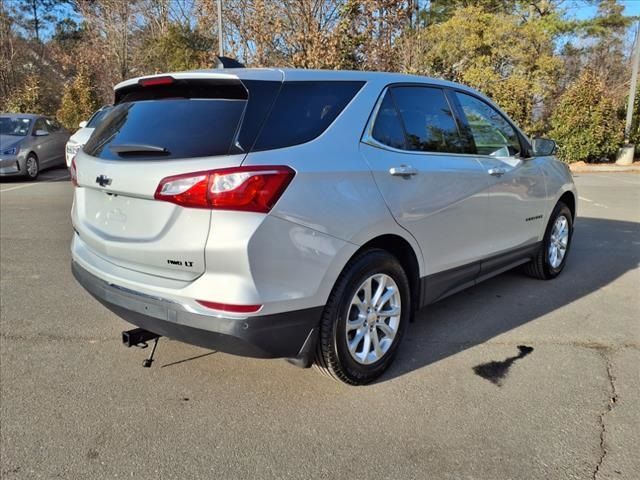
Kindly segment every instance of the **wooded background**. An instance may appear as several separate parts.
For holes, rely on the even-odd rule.
[[[630,57],[637,19],[624,15],[624,6],[619,0],[594,0],[580,3],[598,8],[588,19],[575,15],[575,2],[562,0],[223,0],[223,33],[225,53],[250,66],[399,71],[453,80],[476,88],[494,99],[529,135],[549,136],[559,141],[561,157],[567,161],[612,160],[623,141],[624,116],[630,77]],[[218,41],[216,0],[0,0],[0,111],[52,114],[72,130],[98,107],[113,102],[113,85],[124,79],[153,73],[214,67]],[[634,122],[631,141],[639,144],[638,121]]]

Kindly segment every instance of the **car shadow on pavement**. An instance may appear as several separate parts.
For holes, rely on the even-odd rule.
[[[564,272],[552,281],[541,281],[527,277],[517,268],[427,307],[418,313],[414,323],[409,325],[397,358],[388,371],[378,382],[383,382],[429,365],[535,320],[594,292],[610,284],[627,272],[637,268],[640,263],[640,223],[596,218],[577,218],[572,245]]]

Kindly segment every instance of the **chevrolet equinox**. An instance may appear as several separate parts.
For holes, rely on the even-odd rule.
[[[70,169],[75,190],[73,208],[72,270],[79,283],[107,308],[144,331],[212,349],[251,357],[284,357],[301,366],[315,365],[326,374],[351,385],[365,384],[379,377],[392,362],[410,320],[421,307],[517,266],[535,278],[550,280],[562,272],[571,243],[577,196],[569,169],[554,157],[555,142],[544,139],[529,140],[513,122],[483,94],[458,84],[424,77],[385,73],[237,68],[163,74],[124,81],[116,86],[114,107],[74,159]]]

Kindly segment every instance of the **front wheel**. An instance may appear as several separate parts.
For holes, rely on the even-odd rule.
[[[25,162],[25,175],[28,180],[36,180],[39,174],[39,165],[37,157],[33,154],[29,154]]]
[[[570,209],[562,202],[558,202],[551,215],[542,244],[532,261],[524,266],[525,273],[532,277],[544,280],[552,279],[559,275],[565,266],[571,244],[573,233],[573,219]]]
[[[337,380],[354,385],[366,384],[376,379],[390,366],[397,351],[411,314],[410,287],[406,274],[396,258],[384,250],[374,249],[362,253],[349,263],[336,283],[324,311],[321,323],[315,363],[320,370]]]

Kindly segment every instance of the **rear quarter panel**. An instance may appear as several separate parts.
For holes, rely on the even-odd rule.
[[[371,82],[366,84],[326,131],[313,141],[292,147],[248,154],[242,165],[288,165],[296,171],[296,176],[269,215],[284,220],[289,224],[301,226],[303,230],[292,228],[290,232],[298,232],[290,242],[299,246],[299,238],[309,240],[308,245],[324,245],[330,248],[332,260],[318,270],[315,264],[320,257],[306,253],[297,257],[297,272],[288,271],[288,275],[294,283],[297,278],[304,278],[318,289],[312,296],[316,305],[325,303],[336,280],[348,261],[360,246],[381,235],[394,234],[406,240],[412,247],[417,258],[421,275],[424,269],[421,252],[414,238],[395,222],[382,197],[369,168],[359,151],[359,145],[362,134],[377,97],[386,83]],[[268,245],[268,239],[264,237],[264,251],[281,251],[281,246]],[[252,249],[257,251],[255,240]],[[292,290],[300,290],[292,284]],[[295,251],[303,251],[296,246]],[[262,270],[254,267],[252,271]]]

